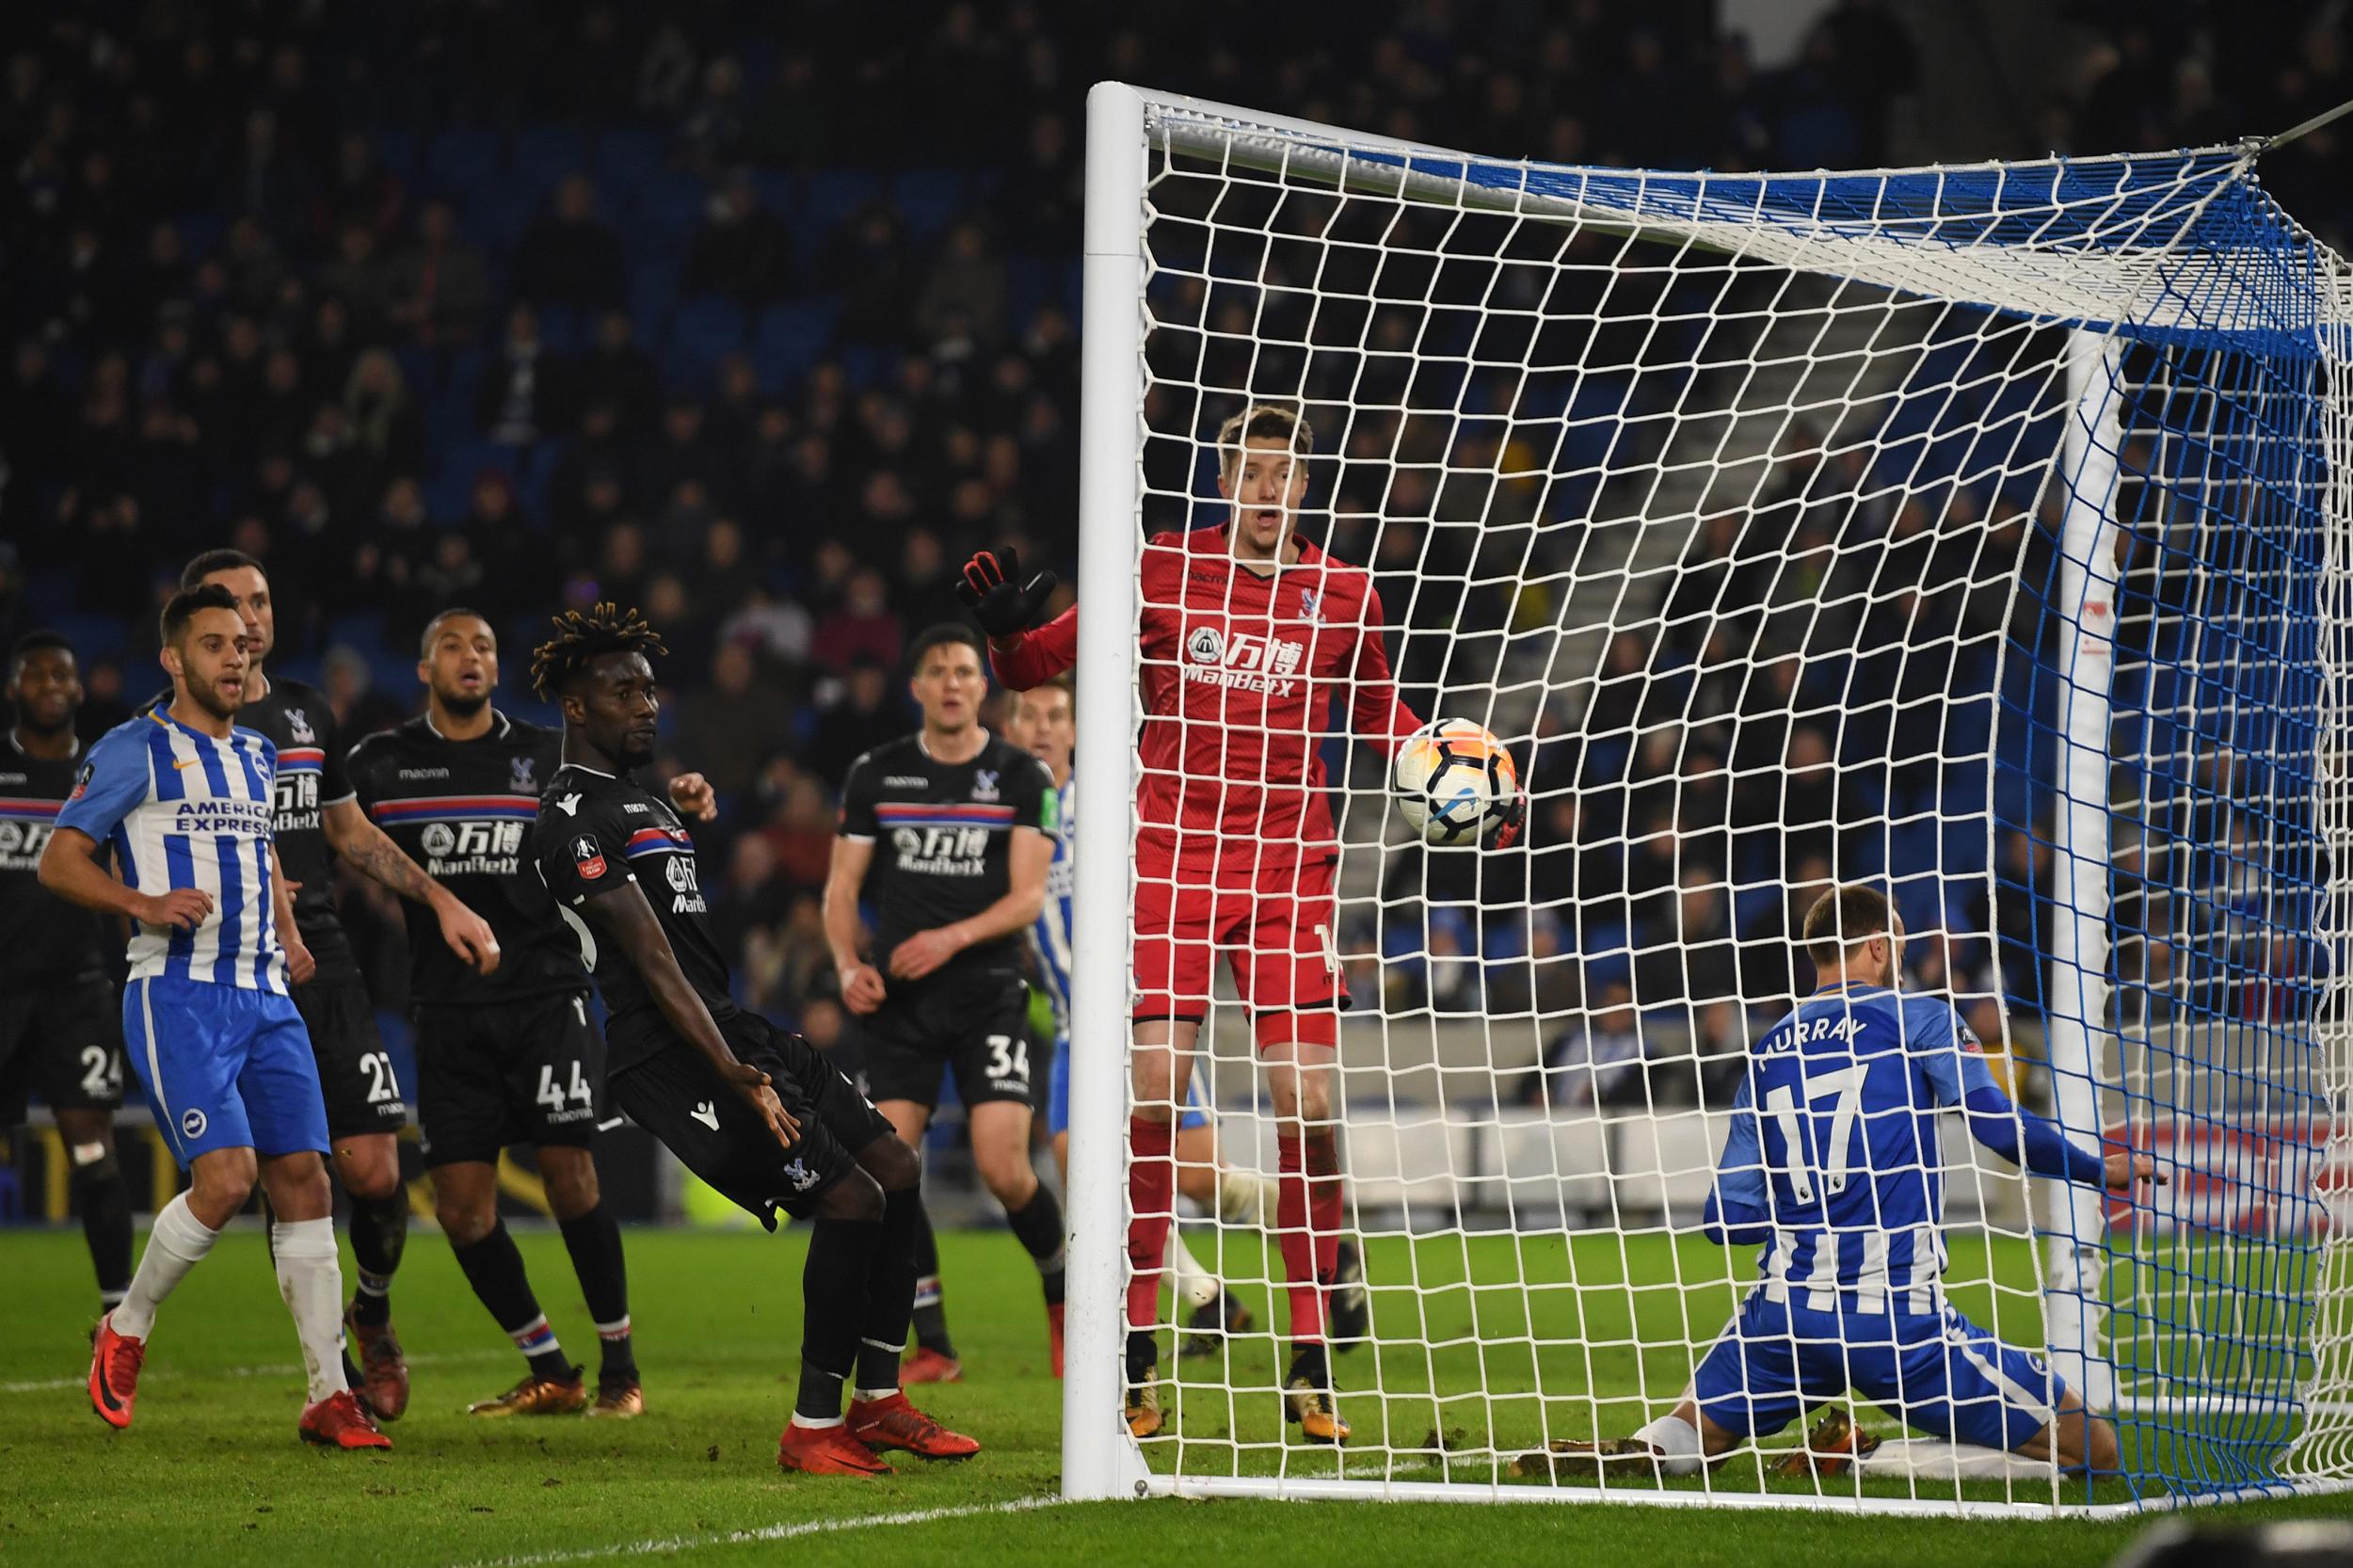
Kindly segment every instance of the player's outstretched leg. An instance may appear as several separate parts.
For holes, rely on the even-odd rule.
[[[308,1400],[297,1427],[303,1441],[340,1449],[389,1448],[392,1446],[346,1384],[341,1352],[343,1298],[340,1261],[331,1223],[332,1197],[323,1160],[309,1150],[269,1159],[261,1172],[275,1214],[272,1253],[281,1293],[294,1320],[307,1373]]]
[[[133,1223],[128,1187],[117,1157],[110,1110],[58,1107],[56,1112],[58,1133],[67,1149],[71,1164],[70,1186],[81,1220],[97,1283],[102,1316],[117,1307],[127,1290],[133,1271]]]
[[[1203,1210],[1216,1215],[1222,1224],[1257,1226],[1272,1219],[1275,1209],[1274,1184],[1257,1176],[1227,1169],[1220,1163],[1214,1128],[1196,1080],[1175,1139],[1177,1194]],[[1213,1356],[1221,1352],[1231,1336],[1246,1331],[1252,1320],[1248,1311],[1190,1251],[1179,1229],[1172,1226],[1168,1255],[1187,1331],[1179,1337],[1179,1357]]]
[[[1006,1212],[1010,1227],[1039,1272],[1048,1329],[1049,1364],[1055,1376],[1061,1375],[1063,1327],[1065,1294],[1065,1234],[1062,1208],[1052,1191],[1037,1179],[1032,1158],[1030,1134],[1032,1117],[1027,1101],[1000,1099],[972,1102],[968,1112],[970,1136],[979,1175]]]
[[[893,1134],[874,1138],[857,1154],[859,1164],[884,1190],[882,1234],[873,1255],[851,1402],[845,1421],[851,1434],[873,1449],[898,1449],[927,1458],[956,1460],[977,1453],[982,1446],[972,1438],[950,1431],[908,1400],[901,1388],[900,1352],[908,1330],[916,1280],[915,1238],[921,1216],[920,1162],[913,1150]]]
[[[602,1203],[592,1155],[587,1148],[549,1145],[536,1151],[549,1198],[600,1342],[600,1364],[596,1401],[585,1413],[594,1417],[631,1419],[644,1411],[641,1376],[634,1359],[632,1328],[628,1304],[626,1264],[619,1226]]]
[[[525,1372],[513,1388],[468,1405],[468,1414],[485,1417],[573,1414],[584,1408],[588,1398],[580,1368],[569,1362],[535,1297],[520,1253],[495,1208],[495,1167],[485,1160],[468,1160],[440,1163],[433,1169],[437,1218],[450,1241],[455,1257],[478,1300],[526,1359]]]
[[[335,1163],[350,1199],[349,1231],[356,1269],[355,1291],[344,1319],[357,1352],[363,1396],[372,1412],[382,1421],[396,1420],[405,1413],[409,1396],[408,1366],[392,1320],[391,1284],[404,1254],[408,1224],[408,1199],[400,1176],[396,1139],[389,1132],[337,1139]]]
[[[824,1475],[883,1475],[890,1467],[847,1430],[842,1414],[842,1394],[856,1365],[875,1252],[881,1243],[886,1205],[881,1188],[861,1169],[853,1169],[835,1181],[818,1199],[803,1276],[804,1327],[800,1378],[792,1421],[780,1436],[777,1462],[784,1470]]]

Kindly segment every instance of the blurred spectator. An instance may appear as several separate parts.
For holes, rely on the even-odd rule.
[[[616,307],[598,313],[592,344],[579,357],[572,370],[571,402],[582,411],[601,406],[611,411],[615,429],[635,436],[651,424],[661,404],[661,385],[654,360],[635,343],[634,322],[629,312]]]
[[[556,302],[585,308],[620,305],[626,294],[626,271],[618,235],[600,216],[596,187],[584,172],[568,175],[557,187],[550,207],[523,232],[513,261],[513,287],[520,298],[539,302]]]
[[[415,239],[393,259],[387,283],[389,320],[410,332],[414,342],[424,346],[462,346],[474,341],[487,315],[490,296],[489,273],[480,250],[456,232],[455,212],[448,202],[435,199],[421,208]]]
[[[489,440],[507,445],[530,445],[555,424],[559,374],[541,337],[537,313],[529,303],[519,301],[509,311],[504,333],[479,388],[475,412],[476,426]]]
[[[1630,987],[1620,981],[1601,986],[1591,1016],[1555,1037],[1546,1047],[1540,1067],[1520,1080],[1515,1097],[1518,1104],[1557,1112],[1641,1105],[1647,1100],[1646,1045]]]
[[[767,756],[781,744],[791,719],[790,695],[775,680],[763,680],[751,648],[742,641],[721,643],[712,662],[709,684],[688,694],[679,729],[679,745],[724,795],[732,795],[749,787]]]
[[[760,203],[759,191],[746,172],[737,169],[711,196],[708,210],[690,245],[682,278],[688,293],[721,295],[756,306],[781,296],[791,284],[792,239],[781,220]]]
[[[900,703],[892,701],[890,678],[884,666],[871,661],[854,665],[844,681],[842,698],[822,713],[804,754],[810,767],[823,777],[838,784],[856,758],[877,745],[904,735],[912,727]]]

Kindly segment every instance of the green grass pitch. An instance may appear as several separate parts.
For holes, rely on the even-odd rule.
[[[1151,1559],[1171,1563],[1319,1558],[1337,1561],[1553,1560],[1571,1553],[1684,1567],[1805,1560],[1982,1567],[2103,1562],[2141,1528],[2135,1520],[1992,1522],[1606,1506],[1170,1502],[1050,1506],[1058,1473],[1059,1388],[1048,1376],[1033,1273],[1002,1234],[942,1237],[952,1311],[971,1381],[926,1392],[925,1403],[989,1446],[982,1457],[954,1468],[904,1460],[887,1481],[810,1480],[774,1470],[773,1445],[789,1405],[798,1328],[799,1237],[729,1233],[632,1232],[632,1304],[650,1410],[636,1423],[469,1419],[461,1406],[513,1381],[520,1360],[481,1314],[439,1236],[421,1226],[398,1282],[396,1315],[414,1364],[414,1400],[389,1455],[322,1454],[294,1438],[302,1380],[258,1233],[235,1230],[170,1302],[158,1328],[133,1430],[114,1434],[89,1414],[84,1393],[90,1287],[78,1234],[0,1232],[0,1554],[26,1565],[589,1562],[639,1555],[713,1563],[810,1560],[815,1552],[954,1557],[961,1562]],[[1428,1328],[1510,1336],[1518,1293],[1476,1286],[1492,1261],[1461,1240],[1374,1245],[1375,1281],[1421,1277],[1417,1304],[1384,1294],[1382,1319],[1426,1313]],[[1258,1468],[1274,1423],[1252,1400],[1208,1409],[1198,1380],[1185,1390],[1189,1467],[1222,1454],[1243,1472]],[[576,1355],[595,1349],[559,1239],[534,1232],[519,1238],[552,1321]],[[1405,1352],[1385,1350],[1341,1360],[1344,1389],[1366,1354],[1382,1353],[1389,1399],[1349,1406],[1362,1432],[1432,1423],[1433,1401],[1412,1386]],[[1603,1356],[1574,1372],[1622,1394],[1681,1371]],[[1536,1395],[1495,1402],[1487,1438],[1508,1448],[1534,1418]],[[2246,1504],[2229,1518],[2353,1513],[2344,1499]],[[1554,1242],[1527,1256],[1535,1280],[1603,1265]],[[1273,1343],[1241,1341],[1233,1353],[1235,1380],[1272,1379]],[[1481,1352],[1464,1346],[1427,1363],[1446,1387]],[[1492,1383],[1529,1378],[1533,1364],[1490,1359]],[[1265,1277],[1264,1260],[1228,1256],[1233,1273]],[[955,1516],[911,1524],[888,1518],[943,1510]],[[1634,1251],[1635,1272],[1674,1261]],[[1465,1401],[1449,1401],[1444,1419],[1468,1421]]]

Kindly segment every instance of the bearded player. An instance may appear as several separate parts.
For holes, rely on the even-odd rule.
[[[1127,1422],[1140,1439],[1160,1430],[1154,1323],[1160,1276],[1173,1217],[1175,1119],[1185,1101],[1217,949],[1227,948],[1280,1124],[1278,1220],[1289,1290],[1292,1356],[1285,1380],[1286,1416],[1309,1441],[1340,1444],[1350,1431],[1335,1408],[1326,1337],[1338,1265],[1343,1204],[1333,1097],[1341,981],[1335,940],[1337,842],[1317,742],[1333,732],[1328,711],[1338,695],[1356,734],[1390,753],[1422,722],[1398,696],[1381,633],[1386,621],[1369,573],[1333,559],[1296,533],[1313,433],[1296,411],[1255,404],[1221,428],[1219,492],[1233,505],[1220,527],[1150,538],[1140,560],[1143,718],[1135,849],[1133,1034]],[[1055,582],[1049,572],[1022,583],[1011,553],[973,557],[959,591],[991,638],[992,665],[1006,687],[1025,691],[1076,664],[1076,607],[1042,628],[1028,630]],[[1519,803],[1498,843],[1517,835]]]
[[[274,839],[292,886],[297,933],[315,957],[316,972],[291,991],[316,1057],[332,1151],[330,1167],[351,1199],[349,1230],[357,1275],[345,1323],[359,1350],[362,1397],[379,1420],[396,1420],[409,1399],[407,1363],[392,1320],[391,1286],[405,1251],[409,1202],[401,1176],[397,1137],[408,1114],[391,1055],[384,1049],[358,962],[340,920],[333,891],[335,859],[430,912],[441,940],[458,961],[487,976],[499,966],[499,947],[491,927],[418,866],[362,812],[344,769],[348,749],[326,696],[314,688],[266,672],[275,646],[275,597],[262,562],[233,549],[200,552],[182,570],[182,589],[212,584],[229,591],[242,620],[250,664],[236,722],[271,742],[279,757],[274,806]]]

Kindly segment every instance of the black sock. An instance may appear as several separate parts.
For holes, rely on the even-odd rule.
[[[551,1381],[570,1382],[578,1375],[565,1356],[533,1293],[520,1252],[501,1219],[483,1239],[470,1245],[453,1247],[454,1255],[478,1298],[526,1357],[533,1375]]]
[[[1126,1345],[1126,1367],[1128,1382],[1132,1385],[1140,1385],[1151,1380],[1157,1368],[1158,1352],[1157,1338],[1154,1331],[1130,1329]]]
[[[357,1291],[351,1307],[354,1321],[371,1328],[388,1324],[391,1317],[389,1291],[405,1246],[409,1218],[407,1190],[397,1186],[390,1195],[379,1199],[351,1197],[350,1233],[357,1273]]]
[[[1310,1341],[1295,1344],[1292,1360],[1285,1379],[1286,1384],[1304,1378],[1314,1387],[1330,1390],[1332,1383],[1326,1346],[1322,1342]]]
[[[1011,1229],[1039,1268],[1048,1305],[1061,1304],[1064,1299],[1064,1237],[1063,1213],[1052,1192],[1041,1182],[1027,1205],[1017,1211],[1007,1211]]]
[[[619,1229],[610,1211],[600,1205],[583,1215],[559,1222],[559,1228],[568,1250],[601,1345],[600,1384],[620,1386],[638,1382],[628,1305],[626,1268]]]
[[[916,1236],[923,1214],[920,1186],[900,1191],[887,1192],[882,1231],[870,1273],[866,1318],[857,1352],[855,1390],[869,1393],[879,1393],[900,1387],[900,1359],[912,1317],[916,1276]]]
[[[132,1274],[133,1224],[127,1185],[116,1158],[110,1152],[98,1160],[73,1168],[71,1180],[97,1280],[102,1314],[120,1303],[127,1289]]]
[[[919,1193],[914,1236],[916,1280],[913,1301],[912,1322],[918,1345],[952,1360],[957,1356],[946,1322],[936,1242],[927,1210],[921,1207]]]
[[[854,1368],[874,1252],[885,1230],[881,1222],[820,1218],[814,1224],[803,1276],[804,1327],[800,1384],[794,1409],[796,1418],[811,1421],[834,1421],[841,1416],[840,1389]]]

